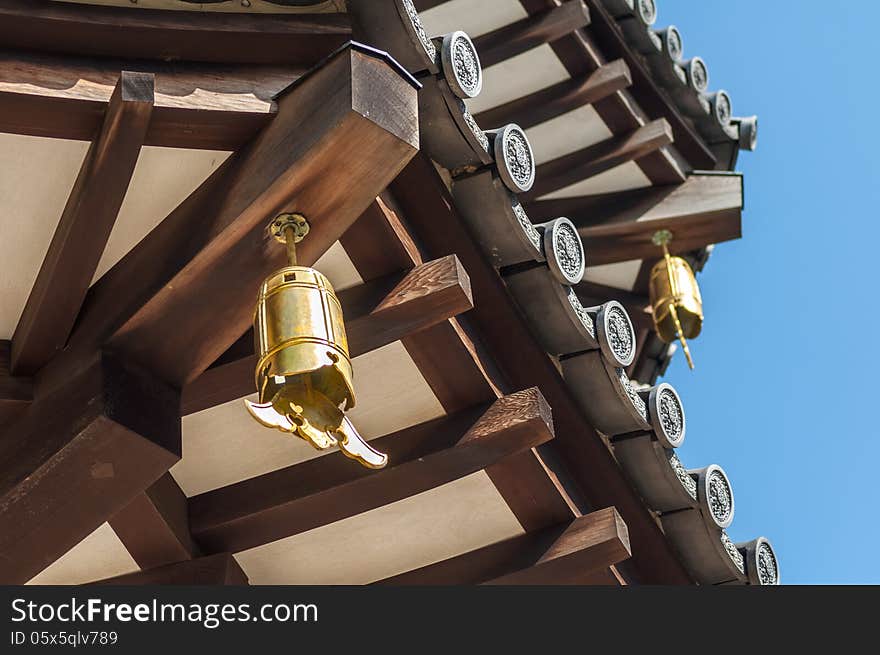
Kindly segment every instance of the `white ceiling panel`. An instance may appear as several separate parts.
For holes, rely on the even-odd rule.
[[[650,180],[636,163],[631,161],[625,163],[594,176],[558,190],[544,195],[540,199],[551,199],[593,195],[616,192],[648,187],[652,185]]]
[[[535,156],[536,163],[540,164],[590,146],[612,137],[612,133],[592,106],[586,105],[528,129],[526,133]]]
[[[547,87],[570,78],[568,72],[548,44],[544,44],[483,70],[484,80],[481,94],[475,98],[466,101],[469,111],[474,114]],[[480,126],[486,128],[491,128],[499,126]]]
[[[310,459],[324,454],[297,438],[260,425],[248,414],[241,399],[183,417],[183,459],[170,471],[188,497],[194,495]],[[347,414],[365,438],[371,439],[444,415],[444,410],[401,343],[396,342],[353,359],[354,377],[357,406]]]
[[[587,254],[587,265],[584,277],[586,281],[592,282],[625,290],[632,290],[642,265],[642,260],[631,260],[623,262],[594,266],[589,265],[589,242],[584,243]]]
[[[75,585],[138,571],[138,566],[108,523],[104,523],[97,529],[48,567],[27,583],[34,585]]]
[[[509,24],[528,17],[528,15],[519,0],[453,0],[419,13],[424,28],[431,37],[438,36],[458,30],[464,30],[472,39]]]
[[[236,558],[248,576],[251,584],[365,584],[420,567],[523,533],[522,528],[486,474],[482,471],[461,479],[389,505],[297,535],[237,554]]]
[[[0,277],[0,339],[11,338],[43,261],[88,147],[88,142],[5,134],[0,133],[0,250],[3,271]]]

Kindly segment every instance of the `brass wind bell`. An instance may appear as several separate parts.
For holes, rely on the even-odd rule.
[[[676,340],[680,341],[690,369],[694,370],[694,363],[686,339],[694,339],[700,334],[703,321],[702,299],[694,273],[687,261],[680,257],[669,255],[668,244],[674,235],[668,230],[659,230],[652,236],[652,243],[663,248],[664,258],[655,264],[650,272],[649,292],[655,329],[660,339],[667,343],[671,343]]]
[[[270,275],[261,285],[254,317],[255,349],[258,359],[255,374],[258,402],[245,401],[248,411],[261,425],[297,435],[319,450],[338,445],[343,454],[370,468],[383,468],[387,462],[387,456],[371,448],[344,413],[355,405],[352,369],[340,303],[328,279],[316,269],[297,265],[296,246],[309,232],[309,224],[302,214],[280,214],[268,228],[273,236],[287,247],[288,266]]]

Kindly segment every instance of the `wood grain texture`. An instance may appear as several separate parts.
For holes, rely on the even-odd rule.
[[[638,56],[627,43],[616,21],[610,15],[599,0],[585,0],[590,9],[593,20],[590,26],[590,36],[605,55],[624,59],[630,67],[633,77],[633,84],[629,92],[640,107],[652,118],[665,118],[669,123],[674,136],[676,148],[688,161],[693,169],[714,170],[719,163],[709,147],[679,111],[676,105],[657,84]]]
[[[249,579],[230,553],[221,553],[213,555],[165,565],[90,583],[97,586],[126,585],[247,585]]]
[[[180,459],[181,440],[177,393],[155,379],[104,355],[80,372],[71,371],[67,384],[35,400],[24,415],[5,431],[0,448],[0,579],[5,584],[23,584],[99,527]]]
[[[13,376],[10,371],[11,340],[0,340],[0,434],[4,427],[21,416],[30,404],[33,398],[33,383],[30,378]]]
[[[378,278],[338,293],[344,316],[350,356],[356,357],[440,323],[453,316],[471,309],[473,305],[468,277],[457,258],[453,255],[418,266],[402,276],[395,274]],[[253,349],[253,333],[251,329],[223,354],[216,363],[183,388],[181,414],[185,415],[254,393],[254,375],[257,359]]]
[[[549,44],[571,76],[577,78],[596,70],[608,61],[604,53],[591,37],[592,29],[589,25],[586,29],[576,31]],[[697,141],[696,145],[701,151],[700,163],[693,163],[696,159],[689,160],[690,166],[683,169],[665,148],[649,154],[635,162],[653,184],[672,184],[684,181],[685,173],[695,168],[712,169],[715,165],[715,157],[704,145]],[[634,130],[654,118],[645,113],[634,101],[629,89],[624,89],[596,102],[593,106],[613,134],[621,134]],[[556,5],[558,0],[519,0],[530,15],[536,15]],[[593,5],[588,3],[594,17],[600,15]],[[618,54],[611,58],[619,58]]]
[[[380,581],[380,585],[469,585],[480,584],[513,585],[543,585],[590,584],[598,573],[629,557],[631,553],[627,528],[618,512],[613,507],[596,511],[565,524],[511,538],[455,557]]]
[[[290,65],[266,66],[178,62],[136,61],[121,59],[93,59],[17,50],[0,51],[0,131],[17,134],[92,141],[98,133],[121,70],[136,66],[138,71],[154,74],[155,95],[152,119],[144,140],[147,145],[236,151],[271,121],[276,109],[274,98],[303,74],[302,68]]]
[[[381,57],[351,45],[300,80],[278,100],[278,115],[248,148],[230,158],[157,227],[111,269],[90,290],[71,343],[75,349],[91,349],[103,343],[148,367],[163,379],[178,387],[196,378],[244,333],[251,321],[254,293],[265,276],[284,265],[286,254],[265,229],[272,217],[283,211],[300,211],[310,219],[311,231],[298,249],[299,263],[310,266],[329,248],[414,153],[419,143],[415,86]]]
[[[187,498],[170,473],[166,473],[145,491],[139,494],[109,520],[109,524],[133,558],[142,569],[150,569],[175,562],[192,559],[200,554],[192,539],[189,528]]]
[[[539,165],[536,170],[535,182],[531,190],[519,197],[530,200],[566,187],[599,174],[627,162],[638,159],[673,142],[671,129],[664,119],[658,119],[627,134],[610,138],[594,145],[557,158]]]
[[[627,65],[621,60],[616,60],[600,67],[591,73],[579,78],[564,81],[484,111],[474,116],[478,124],[486,126],[500,126],[513,122],[526,129],[559,116],[583,106],[595,103],[630,85],[631,77]]]
[[[474,339],[465,315],[439,324],[403,339],[402,343],[447,413],[453,413],[500,397],[508,387],[483,346]],[[532,449],[503,460],[486,468],[485,471],[525,530],[533,530],[564,522],[578,515],[573,501],[537,452]],[[353,263],[363,278],[384,274],[391,267],[423,261],[392,192],[386,191],[355,223],[343,237],[341,241]]]
[[[45,0],[0,0],[0,46],[58,53],[121,58],[238,63],[280,63],[307,67],[313,65],[349,40],[351,32],[348,15],[341,13],[291,14],[284,15],[233,13],[227,14],[162,10],[72,5]]]
[[[66,343],[103,253],[128,188],[148,129],[154,101],[154,78],[152,74],[122,71],[109,102],[101,130],[87,152],[12,338],[11,369],[16,375],[32,375],[45,365]]]
[[[582,0],[569,0],[543,12],[502,27],[476,38],[474,42],[482,66],[486,68],[540,45],[551,42],[590,23],[590,13]]]
[[[389,465],[383,470],[372,470],[357,466],[338,452],[282,469],[190,498],[190,519],[195,540],[208,552],[228,551],[237,552],[350,517],[442,485],[483,469],[505,457],[526,451],[553,438],[552,421],[549,408],[536,388],[502,397],[489,407],[475,408],[437,419],[370,441],[373,447],[388,454]]]
[[[528,204],[527,209],[531,218],[538,221],[561,215],[568,216],[575,222],[582,237],[589,248],[591,264],[598,265],[634,259],[659,260],[659,250],[650,240],[656,230],[669,229],[674,235],[669,251],[677,254],[691,251],[709,244],[740,238],[743,200],[742,176],[737,174],[694,174],[682,185],[635,190],[619,193],[536,201]]]
[[[580,510],[584,513],[592,508],[615,506],[627,522],[633,546],[633,564],[638,580],[649,583],[689,584],[691,580],[676,557],[658,525],[624,475],[603,439],[585,419],[554,363],[534,339],[528,326],[510,298],[503,281],[472,239],[465,223],[455,210],[455,206],[447,188],[429,160],[421,155],[412,160],[390,187],[408,223],[429,257],[456,252],[469,272],[476,305],[469,316],[475,329],[506,380],[523,387],[538,386],[553,408],[557,438],[542,448],[554,453],[577,492],[589,504]]]

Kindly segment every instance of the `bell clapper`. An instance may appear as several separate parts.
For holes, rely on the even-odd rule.
[[[662,246],[670,288],[673,300],[668,306],[676,328],[676,335],[682,346],[690,370],[694,370],[694,363],[683,330],[677,311],[675,304],[680,294],[677,284],[676,277],[673,271],[672,259],[668,249],[668,244],[672,239],[672,234],[668,229],[659,230],[652,236],[652,242],[656,245]]]

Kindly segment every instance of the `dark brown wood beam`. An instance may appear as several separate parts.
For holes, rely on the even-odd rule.
[[[536,201],[528,204],[527,209],[531,218],[537,221],[554,216],[566,215],[575,222],[588,250],[590,264],[597,265],[637,259],[658,260],[662,252],[650,241],[656,230],[669,229],[674,235],[669,249],[676,254],[692,251],[707,245],[740,238],[743,197],[742,175],[732,174],[693,174],[682,185],[635,190],[619,193]]]
[[[0,0],[0,47],[82,55],[170,61],[181,60],[232,63],[275,63],[310,67],[349,40],[351,32],[348,15],[344,13],[286,14],[224,14],[188,11],[176,11],[73,5],[45,0]]]
[[[540,45],[551,42],[590,23],[589,11],[582,0],[568,0],[563,3],[542,13],[521,20],[478,37],[474,41],[482,67],[486,68]]]
[[[11,342],[7,340],[0,340],[0,434],[4,427],[21,416],[30,404],[33,398],[33,384],[30,378],[12,376],[10,369]]]
[[[122,71],[108,104],[101,130],[87,152],[12,338],[11,369],[15,375],[32,375],[44,366],[66,343],[102,255],[126,193],[148,129],[154,101],[154,78],[153,74]]]
[[[372,470],[355,466],[341,453],[333,453],[190,498],[190,520],[195,539],[208,552],[228,551],[236,552],[287,537],[401,500],[476,472],[506,457],[526,451],[553,438],[551,411],[536,388],[502,397],[490,406],[467,410],[393,433],[372,441],[371,445],[388,454],[389,464],[384,470]]]
[[[688,584],[692,581],[672,550],[657,522],[648,510],[617,464],[607,444],[586,419],[575,402],[556,365],[536,341],[522,315],[512,301],[502,279],[472,239],[466,224],[456,210],[451,194],[429,159],[420,154],[408,165],[391,186],[392,192],[427,257],[456,252],[469,272],[476,302],[468,317],[487,350],[497,363],[508,383],[523,386],[538,386],[547,397],[553,409],[557,437],[541,449],[553,454],[557,473],[565,474],[574,492],[585,499],[584,514],[592,508],[615,506],[626,521],[633,545],[632,563],[636,580],[649,583]]]
[[[180,459],[181,442],[178,393],[150,376],[109,356],[100,356],[81,371],[70,371],[66,384],[37,397],[23,416],[6,430],[0,443],[0,583],[21,584],[33,577],[109,519]]]
[[[264,277],[286,264],[286,252],[268,232],[268,225],[278,213],[295,210],[309,217],[311,232],[297,249],[300,265],[311,265],[329,248],[418,149],[417,83],[383,54],[353,43],[302,78],[277,99],[278,114],[249,147],[229,159],[90,289],[67,353],[70,358],[103,344],[154,371],[159,377],[179,388],[197,377],[244,333],[251,321],[255,293]]]
[[[249,585],[248,578],[232,555],[227,552],[165,565],[150,569],[93,582],[92,585],[104,586],[119,585]]]
[[[551,47],[571,76],[577,78],[596,70],[607,62],[604,52],[593,40],[589,29],[575,31],[551,43]],[[696,139],[694,143],[701,152],[688,160],[688,165],[682,165],[665,148],[650,154],[636,162],[639,167],[654,184],[673,184],[683,181],[687,172],[694,168],[713,169],[716,161],[714,156],[692,131]],[[634,101],[628,90],[621,90],[595,103],[594,108],[613,134],[622,134],[635,129],[651,119]],[[557,0],[519,0],[530,15],[536,15],[556,5]]]
[[[180,561],[192,559],[201,553],[193,541],[189,529],[187,498],[170,473],[166,473],[145,491],[139,494],[127,505],[109,520],[110,525],[137,564],[143,569],[149,569]]]
[[[457,258],[452,255],[416,267],[403,276],[394,273],[337,293],[344,313],[350,356],[356,357],[440,323],[473,307],[469,279]],[[253,333],[252,328],[241,338],[213,365],[183,389],[181,413],[185,415],[254,393],[254,371],[257,363],[253,348]]]
[[[525,129],[560,116],[577,108],[597,102],[630,85],[631,77],[627,65],[620,59],[604,65],[584,77],[564,81],[482,112],[476,115],[477,124],[489,127],[515,123]]]
[[[433,564],[380,581],[380,585],[463,585],[486,584],[521,585],[559,585],[582,584],[594,578],[596,573],[630,557],[631,553],[627,527],[614,507],[593,512],[563,525],[515,537]]]
[[[464,315],[441,323],[403,339],[402,343],[446,412],[451,414],[498,398],[506,391],[511,391],[481,344],[473,338],[473,332],[468,326],[468,316]],[[525,530],[534,530],[564,522],[578,515],[577,508],[555,475],[551,472],[535,448],[488,466],[485,471]],[[355,223],[341,240],[354,265],[364,279],[383,274],[391,267],[413,265],[423,260],[398,209],[393,193],[386,191]]]
[[[146,145],[223,150],[238,150],[273,119],[276,109],[273,98],[303,74],[301,68],[292,66],[262,66],[175,62],[137,61],[137,69],[155,75],[155,100],[150,126],[144,139]],[[131,60],[97,59],[13,50],[0,52],[0,132],[37,136],[91,141],[98,135],[121,69],[132,66]]]
[[[527,200],[531,200],[602,173],[624,163],[641,158],[672,142],[672,132],[667,122],[662,118],[647,124],[627,134],[613,137],[597,144],[544,163],[537,167],[534,185],[529,192],[520,196]]]
[[[609,57],[618,57],[624,59],[630,67],[633,77],[633,83],[630,92],[635,101],[651,118],[663,117],[669,122],[675,139],[676,148],[688,161],[693,169],[714,170],[718,163],[709,146],[682,115],[675,104],[657,84],[651,74],[635,52],[627,43],[616,21],[602,5],[601,0],[585,0],[589,7],[593,18],[589,32],[599,50]]]

